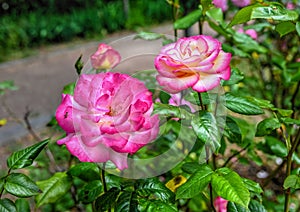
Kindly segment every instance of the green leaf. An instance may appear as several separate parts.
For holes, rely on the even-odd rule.
[[[15,206],[14,202],[9,199],[5,198],[6,199],[0,199],[0,211],[3,212],[17,212],[16,206]]]
[[[243,206],[239,204],[237,204],[233,202],[228,202],[227,207],[227,212],[250,212],[250,210]]]
[[[211,177],[214,172],[213,171],[210,167],[205,164],[202,164],[197,171],[190,176],[190,177],[184,184],[177,188],[176,195],[176,199],[180,199],[181,198],[186,199],[191,198],[197,195],[205,189],[210,182],[211,181]]]
[[[268,100],[256,98],[252,96],[247,97],[248,100],[253,103],[260,107],[260,108],[269,109],[274,107],[274,105]]]
[[[222,80],[221,84],[222,86],[226,86],[227,84],[227,86],[236,84],[243,80],[244,78],[244,74],[237,68],[232,68],[231,71],[231,76],[229,80]]]
[[[242,178],[244,184],[249,191],[259,194],[263,193],[263,189],[261,188],[260,184],[256,182],[246,178]]]
[[[178,210],[175,206],[168,203],[163,202],[159,200],[144,200],[144,199],[141,201],[139,201],[139,211],[156,212],[160,211],[167,212],[178,212]]]
[[[296,22],[296,26],[295,27],[299,37],[300,35],[300,22],[298,22],[300,21]]]
[[[186,172],[190,174],[192,174],[202,167],[199,163],[195,162],[186,162],[188,163],[184,163],[181,168],[184,172]]]
[[[227,168],[221,168],[214,171],[216,172],[212,174],[212,179],[211,184],[213,189],[217,194],[217,195],[222,197],[223,198],[241,205],[247,208],[250,201],[250,193],[246,186],[245,186],[241,177],[235,172]]]
[[[174,29],[186,29],[190,27],[197,22],[198,22],[202,15],[202,10],[198,9],[191,12],[187,15],[179,19],[174,22]]]
[[[38,181],[37,184],[39,187],[43,192],[43,193],[36,196],[36,204],[38,208],[42,205],[49,203],[54,203],[61,198],[69,191],[71,187],[72,181],[71,177],[64,172],[57,172],[50,178],[46,180],[42,181]]]
[[[39,187],[27,176],[23,174],[19,173],[13,173],[9,175],[8,175],[6,179],[6,182],[4,186],[5,190],[9,193],[18,197],[30,197],[36,195],[40,193]]]
[[[168,117],[173,117],[184,118],[182,115],[181,111],[179,107],[167,104],[157,103],[154,104],[154,109],[153,113],[161,115]]]
[[[106,211],[111,208],[112,208],[114,203],[115,203],[120,192],[120,189],[115,187],[112,188],[108,190],[108,191],[104,193],[96,199],[95,206],[96,211]]]
[[[285,118],[281,118],[281,120],[284,124],[289,125],[295,125],[293,124],[300,126],[300,120],[291,118],[289,117],[283,117]]]
[[[278,128],[280,128],[281,125],[278,119],[276,118],[267,118],[258,123],[255,136],[259,137],[264,136],[269,134],[274,130]]]
[[[221,9],[222,8],[212,8],[206,12],[206,15],[210,18],[214,20],[219,23],[222,23],[223,21],[223,13]]]
[[[137,194],[133,191],[125,191],[121,193],[121,194],[118,198],[118,200],[115,206],[114,211],[117,212],[138,212],[138,205]]]
[[[282,22],[276,25],[275,30],[280,34],[280,38],[281,37],[291,32],[295,31],[295,24],[289,21],[285,21],[287,22]]]
[[[78,195],[79,200],[83,202],[81,203],[87,204],[92,202],[101,194],[102,190],[102,184],[100,180],[96,180],[89,182],[82,187],[79,192]]]
[[[251,21],[251,16],[253,9],[259,6],[258,4],[255,4],[251,5],[244,7],[238,11],[232,19],[233,20],[229,23],[228,27],[231,27],[235,25],[245,23],[249,21],[250,19]]]
[[[253,8],[253,10],[251,14],[251,19],[272,19],[278,21],[294,21],[298,19],[298,14],[296,11],[292,11],[287,9],[282,5],[278,3],[274,2],[267,2],[270,4],[266,6],[261,6]]]
[[[273,111],[277,111],[281,116],[286,117],[287,117],[293,114],[293,110],[286,109],[274,108],[274,107],[270,109]]]
[[[78,75],[80,75],[82,70],[84,66],[84,62],[82,60],[82,54],[81,54],[76,61],[74,66],[75,66],[76,71]]]
[[[75,82],[68,84],[64,86],[63,91],[64,94],[68,94],[73,95],[74,93],[74,91],[76,84]]]
[[[229,141],[236,143],[241,143],[242,141],[242,134],[240,129],[238,125],[234,119],[228,116],[226,118],[226,123],[224,131],[224,135],[228,138]]]
[[[8,157],[7,162],[7,166],[11,169],[18,169],[23,168],[29,166],[33,163],[34,160],[48,143],[49,142],[49,138],[45,140],[40,142],[36,144],[19,151],[13,153]]]
[[[156,178],[150,178],[152,179],[138,180],[135,185],[136,191],[136,193],[140,196],[146,197],[149,196],[153,196],[165,202],[172,202],[175,200],[175,196],[173,192],[168,189],[165,185]]]
[[[166,37],[165,36],[164,34],[150,32],[146,32],[142,31],[143,32],[139,32],[134,38],[135,39],[141,39],[149,41],[161,39]]]
[[[17,199],[15,202],[16,208],[18,212],[29,212],[31,211],[30,208],[29,202],[25,199]]]
[[[246,98],[238,96],[236,96],[230,93],[226,93],[225,96],[226,104],[225,106],[230,110],[237,113],[247,115],[256,115],[263,114],[264,112],[258,105],[251,102]]]
[[[291,188],[295,189],[299,189],[300,187],[300,175],[291,175],[287,177],[284,182],[283,187],[286,189]]]
[[[4,94],[6,90],[16,90],[19,88],[14,85],[14,81],[10,80],[7,80],[5,81],[0,82],[0,95],[3,95]]]
[[[279,157],[283,157],[287,156],[288,153],[286,145],[281,141],[276,138],[270,136],[266,136],[266,143],[270,149],[274,154],[275,155]]]
[[[249,207],[248,207],[251,212],[267,212],[267,211],[262,203],[260,203],[256,200],[253,200],[253,198],[250,202]]]
[[[100,180],[99,169],[95,163],[83,162],[81,163],[79,163],[72,167],[71,167],[67,173],[68,174],[74,177],[77,177],[85,181],[87,181]]]
[[[209,145],[212,149],[214,151],[218,148],[220,147],[220,137],[216,119],[212,113],[205,111],[199,111],[199,114],[195,115],[192,120],[191,124],[193,129],[200,140],[207,145]]]

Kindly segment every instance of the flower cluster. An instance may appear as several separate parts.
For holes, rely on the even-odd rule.
[[[121,170],[128,167],[127,160],[128,154],[133,154],[157,137],[159,130],[159,120],[158,115],[152,115],[153,109],[152,94],[142,82],[125,74],[108,72],[101,72],[97,74],[81,74],[74,91],[74,95],[63,94],[61,104],[57,107],[56,116],[58,123],[67,134],[65,138],[58,140],[59,145],[65,144],[70,153],[75,156],[81,161],[88,162],[106,162],[110,160]],[[199,92],[207,91],[219,85],[221,79],[227,80],[230,76],[230,61],[231,55],[222,51],[220,42],[209,36],[200,35],[187,38],[181,38],[177,42],[164,46],[155,60],[155,66],[158,71],[157,82],[167,91],[174,93],[170,103],[176,105],[181,104],[181,98],[175,94],[190,87]],[[96,53],[91,56],[91,62],[93,67],[98,70],[110,70],[120,62],[120,56],[118,52],[106,44],[100,44]]]

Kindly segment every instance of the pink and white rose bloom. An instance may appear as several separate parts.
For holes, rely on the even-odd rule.
[[[56,116],[58,123],[67,134],[66,137],[57,141],[59,145],[65,144],[70,153],[78,158],[81,162],[105,162],[110,160],[121,170],[127,168],[127,156],[134,153],[157,137],[159,130],[159,119],[157,115],[151,115],[153,108],[152,95],[141,81],[124,74],[107,72],[109,73],[89,74],[81,74],[74,91],[74,95],[63,94],[61,103],[57,109]]]
[[[110,46],[104,43],[100,43],[97,50],[90,58],[91,62],[93,68],[100,70],[100,69],[104,69],[106,70],[114,68],[120,62],[121,58],[120,54]]]
[[[206,35],[198,35],[196,36],[181,38],[176,42],[169,44],[163,47],[159,55],[155,59],[155,66],[158,72],[158,76],[156,78],[159,84],[168,92],[173,93],[177,93],[188,88],[191,88],[198,92],[204,92],[213,89],[219,85],[221,79],[227,80],[230,78],[231,70],[230,66],[231,54],[229,53],[225,53],[222,49],[222,45],[218,40]]]

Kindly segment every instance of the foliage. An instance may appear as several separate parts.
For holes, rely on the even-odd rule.
[[[60,130],[56,131],[61,137],[47,139],[10,155],[7,160],[8,171],[0,180],[0,211],[29,211],[29,202],[26,198],[36,197],[34,207],[47,211],[67,211],[74,210],[99,211],[216,211],[214,200],[220,196],[227,202],[226,210],[235,212],[242,211],[299,211],[300,165],[299,147],[300,139],[300,123],[299,119],[300,103],[300,58],[299,9],[291,10],[279,2],[256,1],[250,5],[239,9],[230,3],[226,12],[214,6],[210,0],[201,1],[200,5],[193,5],[190,1],[182,2],[169,0],[170,7],[173,11],[174,35],[178,35],[178,30],[184,30],[188,37],[188,28],[198,22],[199,26],[199,34],[203,34],[203,23],[207,22],[218,38],[223,41],[222,50],[232,53],[231,66],[231,79],[221,82],[223,91],[215,89],[210,91],[198,93],[189,89],[182,91],[178,99],[186,104],[171,105],[170,102],[176,100],[174,95],[152,88],[154,105],[153,113],[160,116],[160,137],[152,143],[145,146],[135,153],[129,156],[127,160],[143,162],[129,164],[130,175],[124,170],[118,170],[110,161],[103,164],[79,161],[68,153],[65,147],[58,147],[54,142],[64,137]],[[160,34],[141,32],[134,39],[156,40],[161,39],[168,42],[166,36]],[[149,176],[157,170],[165,167],[180,157],[180,162],[156,176]],[[246,33],[237,32],[239,28],[255,30],[258,35],[257,39],[251,37]],[[7,81],[0,84],[0,92],[15,88],[11,82]],[[50,150],[55,153],[54,160],[48,160],[41,154]],[[71,83],[64,88],[64,93],[73,94],[75,84]],[[104,17],[117,24],[110,29],[117,30],[119,22],[113,18],[120,14]],[[44,165],[37,173],[32,165],[35,160]],[[42,170],[53,165],[57,166],[54,171],[50,170],[43,174]],[[136,3],[133,7],[143,7],[147,4],[143,1]],[[57,122],[51,121],[52,130],[58,130]],[[150,73],[144,77],[156,83]],[[79,76],[82,66],[77,64],[77,72]],[[158,162],[150,159],[163,155]],[[264,169],[269,176],[260,176]],[[2,195],[5,193],[16,197],[12,198]],[[134,19],[128,25],[135,26]],[[138,174],[150,174],[143,178]],[[142,23],[148,23],[145,17]],[[143,12],[136,15],[141,17]]]

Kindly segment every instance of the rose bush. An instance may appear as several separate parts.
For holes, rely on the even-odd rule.
[[[159,55],[155,59],[155,66],[159,74],[156,79],[163,88],[163,89],[171,93],[177,93],[190,87],[195,91],[202,92],[210,90],[218,86],[221,79],[228,80],[230,77],[230,67],[231,53],[225,53],[222,49],[221,44],[218,40],[206,35],[199,35],[186,38],[180,38],[177,42],[169,44],[163,47]]]
[[[100,69],[111,69],[113,68],[120,62],[121,58],[120,54],[110,46],[104,43],[100,43],[97,50],[90,58],[91,60],[92,67],[99,70]]]
[[[100,74],[81,75],[74,90],[74,96],[63,94],[61,103],[56,112],[56,118],[60,126],[66,131],[67,135],[65,138],[58,140],[59,145],[65,144],[69,151],[81,161],[90,162],[105,162],[110,160],[121,170],[127,168],[127,154],[132,154],[151,141],[156,138],[159,130],[159,120],[157,115],[151,116],[153,108],[152,95],[147,89],[143,83],[127,75],[118,73],[98,73]]]

